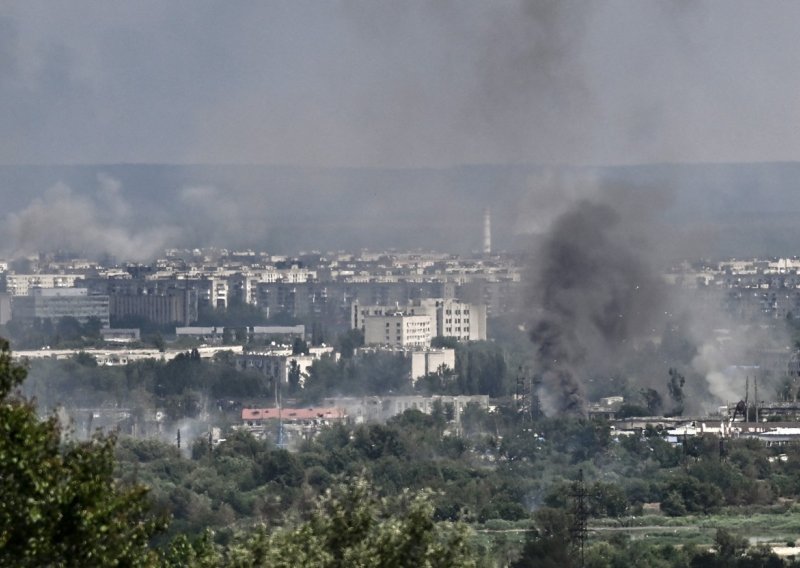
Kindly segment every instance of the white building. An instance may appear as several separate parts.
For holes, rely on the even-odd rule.
[[[432,318],[427,315],[408,315],[399,312],[394,314],[382,315],[375,315],[364,318],[364,328],[365,345],[389,345],[398,347],[429,348],[432,337]]]
[[[6,277],[6,284],[7,292],[12,296],[25,296],[29,295],[30,291],[37,288],[49,289],[54,288],[73,288],[77,279],[84,279],[83,275],[77,274],[8,274]]]
[[[446,412],[452,413],[452,418],[456,425],[460,424],[462,414],[468,405],[473,404],[484,410],[489,410],[489,395],[460,395],[456,396],[444,395],[424,396],[410,395],[408,396],[383,396],[333,398],[325,400],[323,404],[344,408],[348,416],[354,423],[377,422],[383,422],[408,410],[416,409],[425,414],[432,414],[437,404],[441,404]]]
[[[460,341],[467,341],[486,340],[487,336],[486,329],[486,306],[470,304],[453,299],[428,300],[435,303],[436,325],[436,336],[455,338]]]
[[[356,302],[351,305],[351,328],[357,329],[361,328],[365,335],[365,343],[370,343],[366,338],[366,322],[370,317],[392,315],[400,313],[410,316],[424,315],[431,319],[432,337],[448,337],[463,341],[486,340],[486,306],[466,303],[455,299],[424,299],[415,301],[405,306],[399,306],[361,305]]]
[[[455,349],[431,349],[433,350],[415,351],[411,353],[411,377],[413,382],[431,373],[438,373],[445,369],[455,370]]]

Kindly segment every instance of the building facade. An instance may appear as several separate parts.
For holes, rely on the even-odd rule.
[[[31,290],[31,294],[27,296],[18,296],[13,298],[12,309],[13,319],[26,323],[30,323],[36,320],[50,320],[55,322],[65,317],[72,317],[84,324],[93,318],[99,320],[103,327],[109,327],[109,295],[89,295],[86,288],[43,288]]]
[[[427,315],[407,315],[403,313],[396,313],[392,314],[367,316],[364,321],[364,331],[365,345],[386,345],[405,348],[426,348],[430,347],[432,336],[432,318]]]
[[[411,378],[413,382],[431,373],[438,373],[446,369],[455,370],[455,349],[432,349],[428,350],[413,351],[411,354]]]
[[[401,313],[407,316],[427,316],[431,321],[431,331],[432,337],[443,337],[454,338],[460,341],[470,341],[487,340],[486,323],[487,317],[486,306],[466,303],[455,299],[423,299],[410,302],[404,306],[362,305],[357,302],[352,303],[350,311],[351,328],[364,331],[366,344],[372,343],[367,338],[367,324],[373,318],[386,316]],[[380,344],[379,338],[373,333],[370,337]],[[369,325],[375,333],[375,322]],[[404,346],[396,342],[388,344]]]

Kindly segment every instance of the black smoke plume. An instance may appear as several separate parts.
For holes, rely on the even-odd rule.
[[[611,200],[611,192],[600,202],[580,200],[557,220],[542,242],[532,264],[531,295],[533,317],[530,326],[530,338],[536,346],[536,370],[541,382],[539,393],[545,413],[585,413],[584,389],[588,380],[602,380],[636,343],[635,339],[652,334],[666,296],[663,281],[653,269],[647,247],[646,223],[641,223],[640,207],[631,207],[622,192]]]

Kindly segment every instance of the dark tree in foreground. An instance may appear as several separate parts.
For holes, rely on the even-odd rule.
[[[157,560],[148,543],[151,537],[160,527],[160,523],[149,515],[145,488],[140,486],[120,487],[114,479],[114,437],[97,437],[88,443],[64,442],[56,418],[41,420],[37,415],[34,405],[15,392],[27,376],[25,369],[12,361],[8,341],[0,339],[0,566],[152,566]]]

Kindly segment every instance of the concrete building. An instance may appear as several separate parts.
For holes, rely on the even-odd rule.
[[[305,339],[305,326],[301,324],[293,326],[249,326],[235,329],[231,328],[232,335],[235,336],[237,331],[242,331],[246,332],[248,340],[267,340],[271,338],[279,339],[299,337],[301,339]],[[178,326],[175,332],[177,337],[184,337],[196,339],[205,343],[216,344],[222,344],[224,337],[226,328],[223,326]]]
[[[261,353],[248,353],[239,355],[235,359],[235,364],[238,370],[250,370],[258,372],[272,380],[278,380],[284,384],[288,384],[291,370],[295,365],[299,371],[301,387],[308,375],[314,361],[324,356],[331,356],[337,361],[340,355],[334,352],[333,347],[311,347],[308,354],[292,354],[290,350]]]
[[[112,343],[128,343],[137,342],[141,340],[140,329],[136,328],[105,328],[101,330],[101,336],[104,341]]]
[[[161,325],[180,324],[187,326],[197,320],[198,314],[198,300],[197,291],[193,289],[172,289],[160,294],[148,294],[132,295],[114,294],[110,296],[110,315],[115,318],[140,317]]]
[[[347,421],[348,417],[346,409],[338,407],[314,407],[310,408],[251,408],[241,409],[242,427],[257,437],[273,436],[285,444],[313,438],[322,428]],[[281,430],[278,434],[279,426]]]
[[[56,288],[70,288],[74,287],[77,280],[85,278],[79,274],[6,274],[6,290],[12,296],[25,296],[29,295],[30,291],[37,288],[47,289]]]
[[[396,313],[392,314],[368,316],[364,320],[364,331],[365,345],[387,345],[405,348],[429,348],[432,337],[432,318],[427,315],[407,315],[403,313]]]
[[[413,382],[431,373],[439,373],[444,368],[455,370],[455,349],[431,349],[433,350],[415,351],[411,353],[411,377]]]
[[[202,326],[176,326],[175,333],[177,338],[187,338],[196,339],[205,343],[214,344],[221,344],[223,340],[224,327],[210,326],[206,327]]]
[[[454,299],[419,299],[402,306],[362,305],[354,301],[351,307],[351,328],[363,330],[366,339],[367,331],[367,321],[371,318],[401,313],[410,316],[426,316],[430,318],[432,327],[431,333],[433,337],[448,337],[463,341],[486,340],[486,306],[470,304]]]
[[[410,396],[393,396],[349,397],[326,399],[324,404],[345,409],[350,420],[356,423],[373,422],[384,422],[408,410],[414,409],[427,414],[431,414],[437,404],[441,403],[446,411],[452,411],[453,420],[458,426],[462,413],[469,404],[474,404],[485,410],[489,410],[489,395],[463,395],[453,396],[445,395],[423,396],[412,395]]]
[[[486,340],[487,336],[486,329],[486,306],[470,304],[453,299],[444,300],[439,299],[427,301],[434,303],[436,322],[436,335],[442,337],[450,337],[462,341]]]
[[[13,297],[12,310],[13,319],[27,323],[31,323],[36,320],[50,320],[54,323],[64,317],[73,317],[83,324],[87,323],[90,318],[96,318],[101,322],[103,327],[109,327],[109,295],[89,295],[86,288],[43,288],[41,289],[32,289],[30,295]]]

